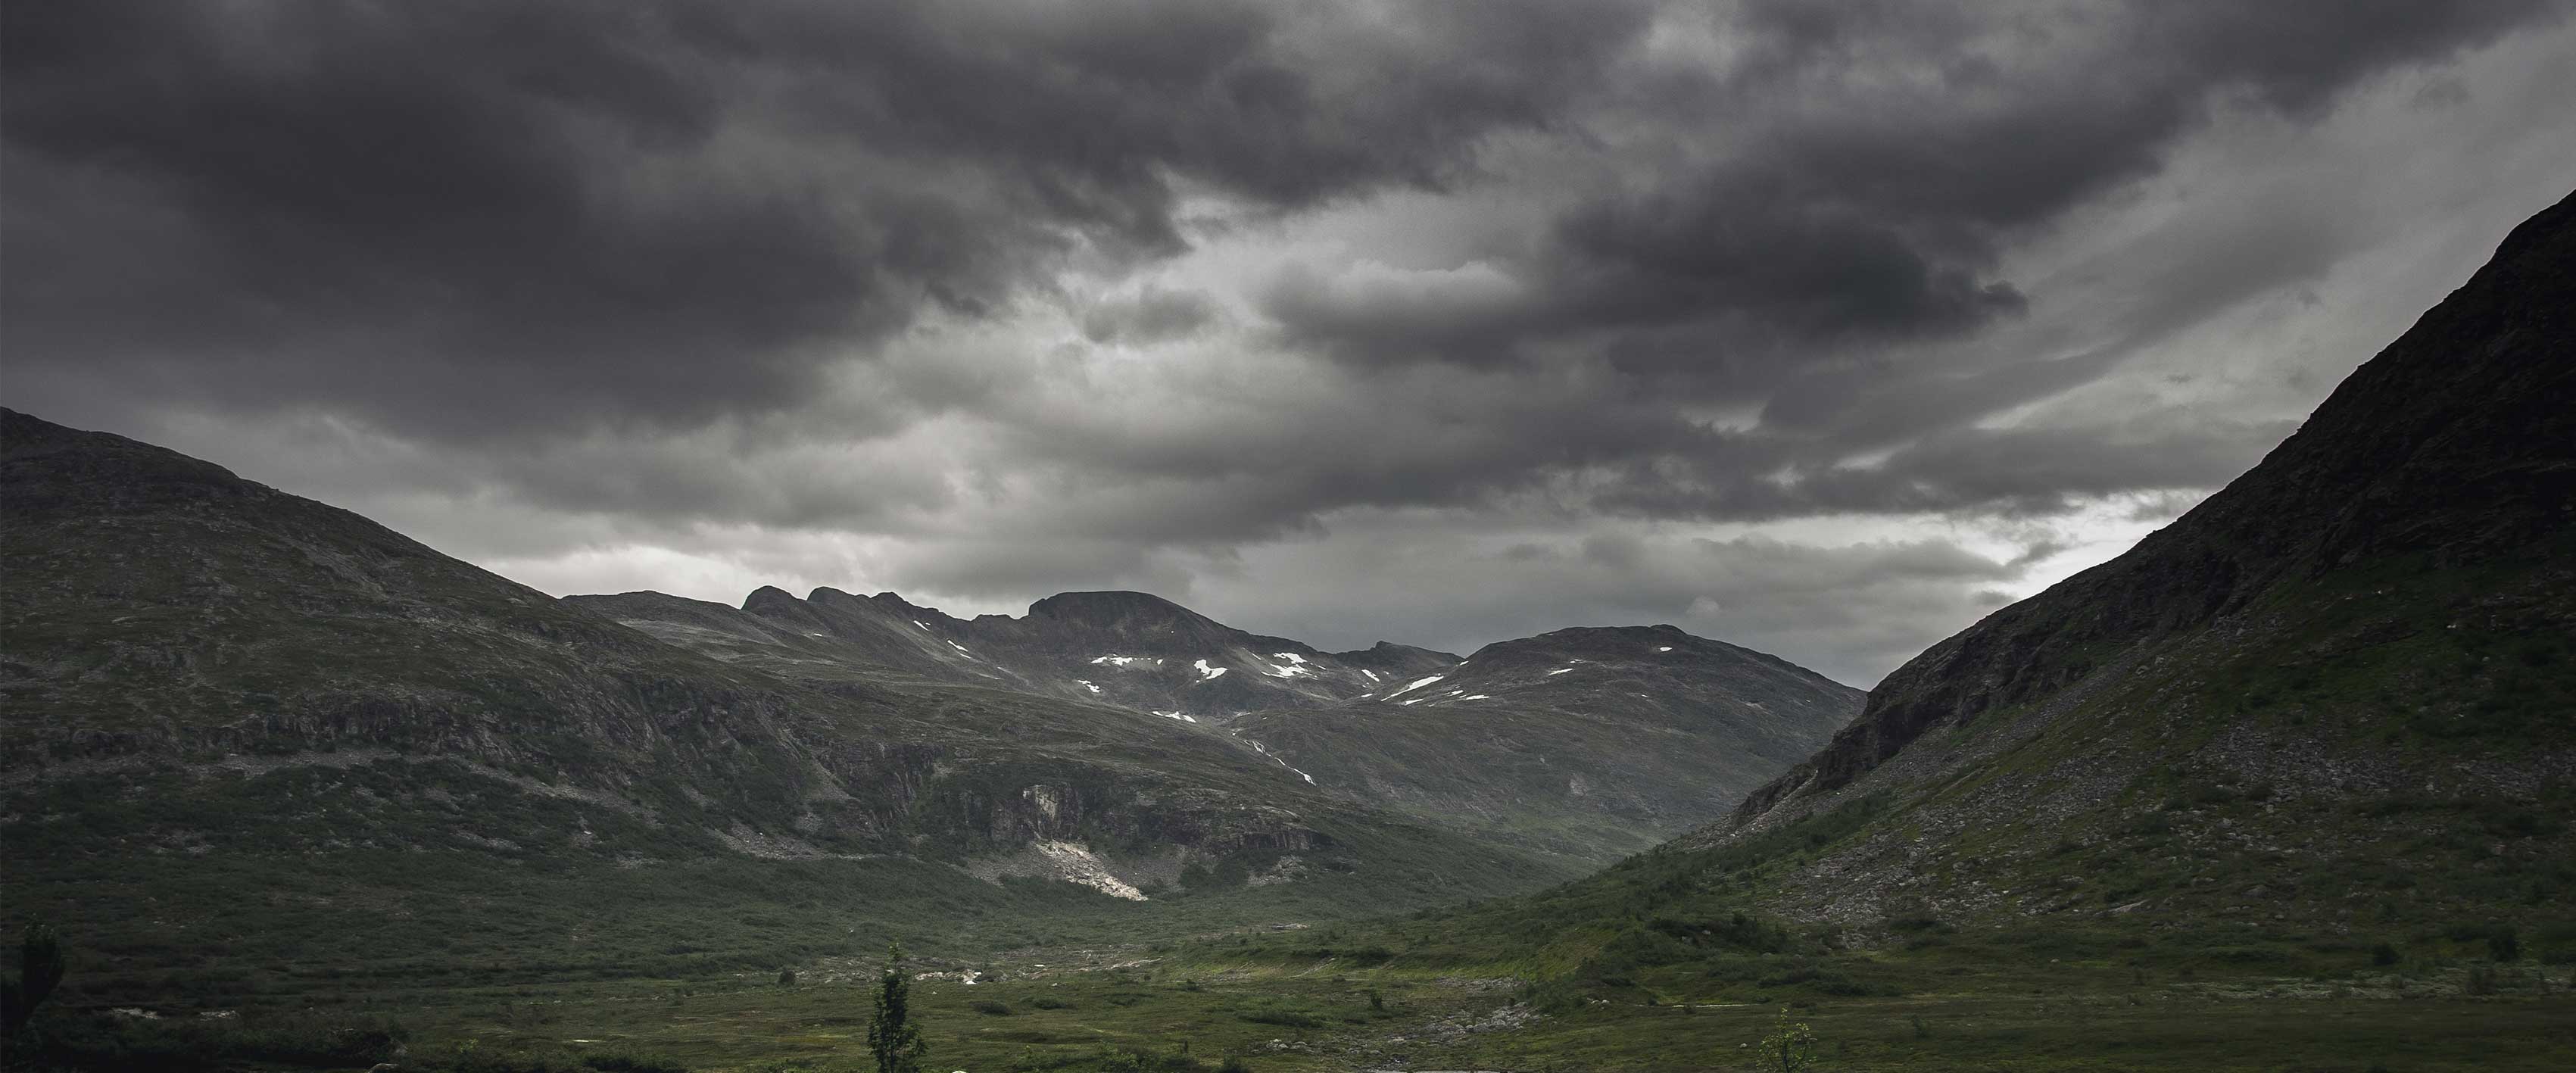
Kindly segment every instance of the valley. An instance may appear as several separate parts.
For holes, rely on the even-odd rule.
[[[2263,463],[2132,549],[1935,644],[1864,695],[1778,658],[1666,626],[1571,627],[1454,654],[1390,644],[1341,653],[1237,630],[1146,593],[1066,592],[1013,615],[958,619],[890,595],[754,590],[739,608],[646,592],[553,599],[369,522],[148,444],[0,414],[10,603],[0,642],[9,741],[0,794],[7,928],[50,925],[75,966],[18,1053],[57,1067],[206,1069],[809,1070],[861,1069],[870,987],[887,945],[901,943],[935,1065],[969,1070],[1735,1069],[1786,1046],[1822,1069],[2556,1069],[2576,1048],[2576,463],[2576,199],[2523,223],[2482,271],[2357,372]]]

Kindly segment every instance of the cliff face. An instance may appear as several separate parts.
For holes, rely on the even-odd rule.
[[[1803,799],[1840,789],[1891,760],[1933,728],[1968,723],[1989,710],[2046,703],[2144,645],[2195,633],[2247,612],[2286,587],[2390,568],[2469,571],[2486,564],[2549,563],[2576,519],[2576,252],[2576,200],[2561,202],[2518,227],[2483,270],[2343,383],[2300,430],[2251,471],[2127,554],[2002,610],[1908,662],[1873,690],[1862,716],[1814,757],[1744,800],[1733,822],[1753,824]]]

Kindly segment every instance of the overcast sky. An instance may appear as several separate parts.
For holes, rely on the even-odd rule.
[[[1773,652],[1861,686],[1993,608],[2115,554],[2261,458],[2341,379],[2481,263],[2512,224],[2566,194],[2576,170],[2576,32],[2553,3],[2389,0],[2063,4],[1225,1],[201,3],[85,2],[0,7],[0,402],[56,421],[148,439],[368,515],[448,552],[556,594],[648,588],[734,603],[757,584],[892,591],[958,613],[1013,611],[1061,589],[1141,588],[1242,627],[1344,648],[1386,638],[1458,650],[1569,624],[1664,623]]]

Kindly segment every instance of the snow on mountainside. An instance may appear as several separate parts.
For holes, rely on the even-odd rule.
[[[1487,646],[1469,657],[1389,644],[1343,654],[1233,629],[1156,596],[1125,592],[1066,593],[1039,601],[1023,616],[951,617],[889,593],[863,599],[823,588],[804,601],[764,587],[733,612],[653,594],[570,598],[644,631],[724,660],[753,663],[806,680],[863,682],[906,677],[986,686],[1135,711],[1196,729],[1286,769],[1300,780],[1355,803],[1398,808],[1437,822],[1470,825],[1581,857],[1636,848],[1722,812],[1765,779],[1814,751],[1856,712],[1863,694],[1779,659],[1663,626],[1571,629]]]

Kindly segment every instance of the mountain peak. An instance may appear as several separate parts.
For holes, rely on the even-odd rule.
[[[1119,590],[1060,593],[1037,601],[1028,608],[1028,617],[1103,627],[1135,626],[1177,621],[1204,621],[1203,617],[1176,603],[1147,593]]]

